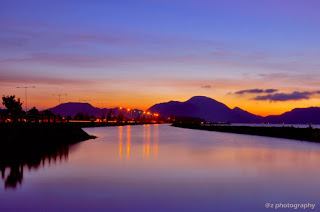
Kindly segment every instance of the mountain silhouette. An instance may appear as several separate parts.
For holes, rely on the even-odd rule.
[[[90,104],[88,103],[71,102],[67,103],[64,103],[49,109],[50,110],[55,114],[59,114],[59,112],[62,116],[66,116],[70,115],[73,117],[79,112],[81,112],[85,114],[93,115],[97,117],[101,116],[103,114],[107,115],[109,111],[109,109],[105,108],[102,109],[94,107]]]
[[[282,115],[270,116],[265,117],[265,122],[274,123],[281,123],[300,124],[308,124],[306,123],[319,124],[320,122],[320,107],[310,107],[308,108],[297,108],[283,114]]]
[[[175,116],[192,117],[205,119],[206,121],[217,122],[235,122],[254,123],[259,122],[262,117],[254,115],[239,108],[231,109],[222,103],[210,98],[203,96],[195,96],[185,102],[171,101],[170,102],[157,104],[147,109],[152,112],[156,112],[166,117],[170,116],[172,114]]]
[[[62,116],[66,116],[71,115],[69,116],[74,117],[77,113],[81,112],[90,116],[100,117],[103,115],[107,116],[111,109],[114,116],[115,117],[117,117],[121,109],[117,108],[100,108],[94,107],[90,104],[88,103],[70,102],[68,103],[63,103],[54,107],[49,109],[51,111],[55,114],[61,114]],[[141,118],[142,110],[136,109],[134,109],[129,112],[125,109],[123,107],[122,111],[125,116],[131,118],[129,117],[136,118],[139,114]]]
[[[157,113],[166,118],[170,116],[171,114],[175,116],[199,118],[212,122],[226,122],[230,121],[232,123],[273,123],[302,124],[312,123],[313,124],[320,124],[320,107],[298,108],[292,110],[281,115],[275,115],[264,117],[256,115],[236,107],[232,109],[228,107],[224,104],[213,99],[203,96],[195,96],[184,102],[174,101],[156,104],[147,110],[153,113]],[[73,117],[79,112],[85,113],[91,116],[100,117],[103,115],[107,116],[111,108],[100,108],[94,107],[88,103],[70,102],[68,103],[64,103],[49,109],[54,113],[66,116],[70,115]],[[141,110],[137,109],[132,109],[136,112],[128,112],[123,108],[124,116],[129,117],[136,118],[138,114],[142,115]],[[119,108],[112,108],[114,116],[117,117],[119,113]]]
[[[148,110],[152,112],[156,112],[166,117],[170,116],[171,114],[175,116],[201,118],[207,121],[214,122],[227,122],[229,121],[233,123],[287,123],[292,124],[299,123],[304,124],[308,123],[319,124],[320,122],[320,108],[316,107],[296,109],[285,113],[281,115],[270,116],[264,117],[252,114],[237,107],[231,109],[224,104],[213,99],[203,96],[195,96],[185,102],[171,101],[169,102],[156,104],[149,108]]]

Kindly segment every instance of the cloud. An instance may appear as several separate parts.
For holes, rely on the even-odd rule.
[[[4,74],[0,79],[0,83],[3,85],[15,85],[15,87],[19,85],[31,84],[44,85],[61,85],[65,86],[66,85],[70,86],[79,85],[83,86],[84,85],[89,86],[87,85],[92,85],[96,84],[98,79],[87,79],[77,78],[75,77],[71,79],[71,78],[64,77],[58,76],[53,77],[52,75],[48,76],[38,75],[30,75],[26,74],[16,75],[9,75],[5,73]],[[105,79],[105,78],[102,80],[111,80],[109,79]]]
[[[264,89],[266,90],[262,89],[249,89],[247,90],[241,90],[234,93],[240,95],[242,94],[249,93],[253,94],[252,93],[254,94],[261,93],[273,93],[278,91],[278,89]]]
[[[262,101],[268,100],[271,101],[284,101],[299,100],[310,99],[311,96],[315,94],[320,94],[320,91],[308,92],[303,92],[295,91],[291,93],[279,93],[266,95],[262,96],[258,96],[254,98],[253,99],[253,100]]]
[[[202,88],[209,89],[211,88],[211,85],[203,85]]]

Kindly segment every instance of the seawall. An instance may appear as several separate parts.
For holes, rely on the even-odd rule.
[[[282,138],[300,140],[305,141],[320,142],[320,129],[306,128],[283,127],[262,127],[240,126],[204,126],[199,124],[189,123],[175,123],[171,126],[192,129],[223,132],[232,133],[263,136]]]

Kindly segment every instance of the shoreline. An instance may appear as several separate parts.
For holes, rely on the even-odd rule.
[[[0,134],[3,136],[0,142],[0,146],[8,146],[19,145],[23,147],[27,147],[39,145],[49,145],[68,144],[72,144],[91,139],[97,138],[96,136],[87,134],[82,128],[101,127],[114,126],[137,125],[141,125],[146,123],[116,123],[94,122],[77,122],[55,123],[31,123],[18,122],[14,123],[0,123]]]
[[[170,126],[191,129],[211,131],[240,134],[251,135],[270,137],[290,139],[304,141],[315,142],[320,143],[320,129],[306,128],[284,127],[262,127],[240,126],[204,126],[199,124],[191,123],[175,123]]]
[[[0,132],[3,139],[1,139],[0,146],[8,146],[19,145],[25,147],[40,145],[52,145],[69,144],[73,144],[82,141],[96,138],[95,136],[87,134],[80,125],[69,124],[51,123],[2,123],[0,126]]]

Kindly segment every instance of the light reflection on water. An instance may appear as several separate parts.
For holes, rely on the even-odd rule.
[[[77,144],[73,151],[69,153],[67,162],[50,166],[31,172],[25,171],[23,185],[14,191],[1,189],[0,196],[0,211],[42,211],[49,208],[53,211],[230,211],[270,211],[264,208],[266,202],[275,203],[281,202],[298,203],[316,203],[320,208],[320,203],[318,199],[320,192],[320,186],[318,182],[320,177],[320,144],[283,139],[175,128],[167,125],[144,125],[140,126],[106,127],[84,129],[90,134],[98,136],[99,138]]]
[[[142,133],[142,148],[135,145],[134,147],[135,148],[130,150],[131,146],[130,144],[131,134],[130,135],[131,130],[131,126],[125,126],[126,130],[125,138],[123,138],[123,126],[118,126],[119,132],[119,136],[118,134],[119,140],[119,159],[122,159],[123,152],[122,145],[124,141],[124,139],[126,139],[126,159],[130,159],[130,151],[135,151],[132,153],[137,154],[141,154],[144,159],[149,159],[150,153],[150,148],[152,148],[151,151],[152,156],[156,157],[158,153],[158,143],[159,131],[158,126],[157,124],[153,125],[147,125],[143,125]],[[153,135],[152,140],[153,138],[153,143],[151,144],[151,128],[152,126]]]

